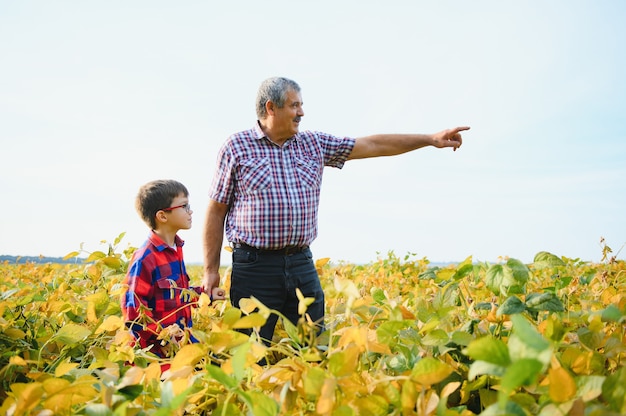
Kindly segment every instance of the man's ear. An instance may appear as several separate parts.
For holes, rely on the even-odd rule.
[[[274,114],[275,104],[271,101],[268,100],[265,104],[266,113],[273,116]]]

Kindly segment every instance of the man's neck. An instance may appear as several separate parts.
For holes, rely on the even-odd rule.
[[[271,123],[268,123],[267,120],[259,120],[259,125],[261,129],[267,138],[272,142],[277,145],[282,147],[286,141],[290,139],[293,136],[285,137],[282,135],[278,134],[274,132],[271,126]]]

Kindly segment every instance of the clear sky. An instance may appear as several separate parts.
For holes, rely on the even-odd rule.
[[[371,262],[391,251],[402,257],[409,253],[435,261],[475,260],[493,262],[506,255],[529,263],[539,250],[592,262],[601,260],[601,236],[616,253],[626,241],[626,2],[619,0],[594,2],[573,0],[509,2],[496,1],[335,0],[303,1],[120,1],[11,1],[0,4],[0,128],[1,150],[0,254],[62,256],[83,246],[88,251],[104,249],[101,240],[113,241],[122,231],[127,233],[120,247],[140,246],[149,232],[134,210],[134,198],[139,185],[156,178],[174,178],[187,185],[194,214],[193,228],[181,231],[187,262],[202,262],[202,227],[218,148],[231,133],[250,128],[256,120],[254,103],[258,86],[268,76],[287,76],[301,85],[305,115],[299,128],[355,137],[376,133],[430,133],[458,125],[472,126],[458,151],[427,148],[396,157],[349,161],[342,170],[327,168],[324,174],[318,236],[312,247],[316,258],[329,257],[335,262]]]

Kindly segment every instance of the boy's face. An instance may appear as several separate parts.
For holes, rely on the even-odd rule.
[[[178,230],[179,229],[190,229],[192,224],[192,216],[193,212],[190,207],[188,197],[183,194],[179,194],[176,198],[174,198],[169,208],[163,209],[167,218],[167,226],[172,229]]]

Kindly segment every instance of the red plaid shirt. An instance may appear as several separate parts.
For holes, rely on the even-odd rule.
[[[177,324],[182,328],[191,328],[192,324],[190,304],[194,297],[201,292],[201,288],[190,288],[188,277],[183,259],[182,247],[184,243],[177,235],[175,241],[177,249],[170,247],[153,231],[146,242],[134,253],[124,281],[128,286],[121,303],[123,316],[143,349],[153,344],[152,352],[163,357],[164,355],[157,339],[160,330],[172,324]]]
[[[230,205],[225,227],[226,236],[230,242],[244,243],[262,249],[278,249],[288,246],[310,245],[317,235],[317,224],[320,190],[324,165],[342,169],[354,146],[355,140],[351,138],[341,138],[320,132],[302,131],[291,138],[281,147],[267,139],[257,123],[254,128],[231,135],[218,154],[218,164],[209,195],[215,201]]]

